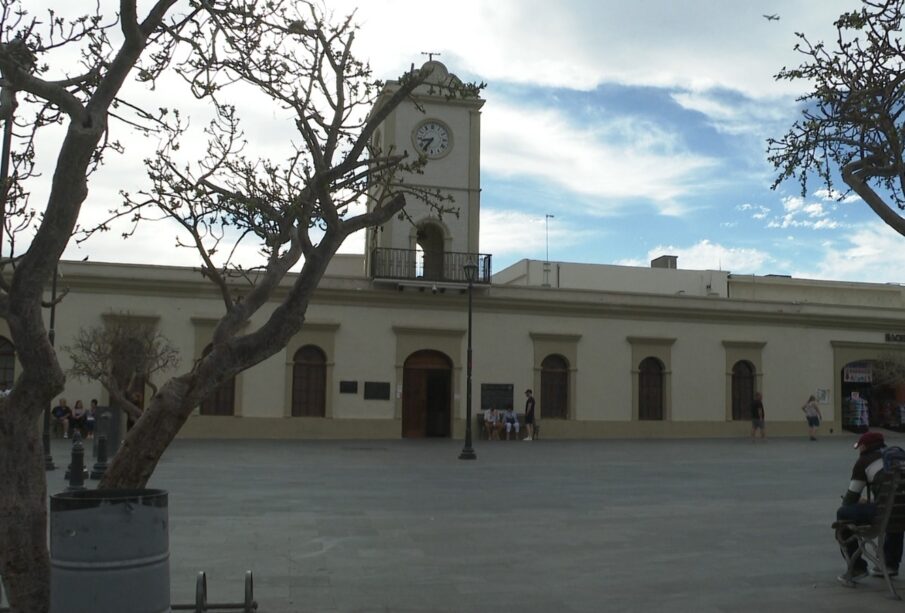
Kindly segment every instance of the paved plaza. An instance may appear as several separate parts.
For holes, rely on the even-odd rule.
[[[834,578],[844,567],[829,528],[855,458],[852,435],[818,441],[775,439],[756,446],[745,440],[479,442],[477,462],[458,461],[460,442],[447,440],[339,441],[178,441],[169,449],[149,486],[170,490],[172,601],[193,602],[196,571],[207,570],[210,601],[241,601],[244,570],[252,569],[261,613],[388,611],[392,612],[801,611],[904,611],[905,603],[887,600],[882,579],[866,579],[855,591],[838,585]],[[53,441],[57,465],[65,465],[66,441]],[[62,470],[49,473],[51,493],[63,489]],[[905,578],[896,583],[905,595]]]

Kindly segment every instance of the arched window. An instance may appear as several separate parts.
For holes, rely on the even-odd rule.
[[[0,336],[0,389],[4,389],[8,390],[12,388],[14,382],[15,366],[15,350],[13,344],[6,338]]]
[[[235,377],[231,377],[220,384],[210,396],[201,403],[201,415],[228,416],[234,415],[235,409]],[[203,352],[203,356],[208,355],[212,348],[209,344]]]
[[[423,278],[427,280],[444,280],[444,233],[440,226],[429,222],[421,225],[417,232],[417,249],[418,267]]]
[[[755,369],[754,365],[747,361],[738,361],[733,367],[732,372],[731,390],[732,404],[732,416],[733,420],[750,420],[752,416],[751,413],[751,406],[754,398],[755,388]]]
[[[561,355],[551,354],[542,361],[541,368],[541,394],[540,401],[542,418],[566,419],[568,415],[569,367],[567,360]]]
[[[317,417],[325,417],[326,391],[326,357],[324,353],[319,347],[312,345],[305,345],[295,353],[293,360],[291,406],[292,416]]]
[[[639,364],[639,411],[638,415],[640,420],[664,420],[664,366],[657,358],[647,357]]]

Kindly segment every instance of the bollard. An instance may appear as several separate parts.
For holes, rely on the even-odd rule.
[[[102,479],[107,469],[107,445],[106,436],[100,434],[97,438],[97,460],[93,467],[89,479],[96,480]]]
[[[69,480],[69,485],[65,491],[70,492],[85,490],[84,483],[85,474],[86,470],[84,464],[84,447],[77,431],[74,436],[74,442],[72,448],[70,470],[66,473]]]
[[[82,451],[82,480],[88,478],[89,474],[87,467],[84,463],[84,446],[79,431],[77,430],[73,433],[72,442],[72,453],[74,458],[76,444],[78,444]],[[64,476],[65,480],[71,480],[72,464],[70,461]]]

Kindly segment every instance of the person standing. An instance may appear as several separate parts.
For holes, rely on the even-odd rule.
[[[756,391],[751,408],[752,420],[752,442],[756,442],[756,436],[759,429],[761,439],[765,441],[765,413],[762,398],[762,394]]]
[[[816,441],[817,430],[822,419],[822,415],[814,395],[811,395],[805,405],[802,406],[802,410],[805,414],[808,425],[809,433],[809,437],[811,441]]]
[[[534,437],[535,413],[535,401],[531,389],[527,389],[525,392],[526,399],[525,408],[525,422],[527,434],[525,441],[531,441]]]

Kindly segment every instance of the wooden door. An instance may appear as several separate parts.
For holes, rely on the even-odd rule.
[[[449,436],[451,428],[451,375],[452,363],[443,353],[429,350],[424,350],[412,354],[405,362],[403,380],[402,433],[404,438],[421,438],[429,436]]]
[[[639,367],[639,420],[660,420],[664,419],[663,400],[663,367],[658,359],[650,357],[643,360]]]

